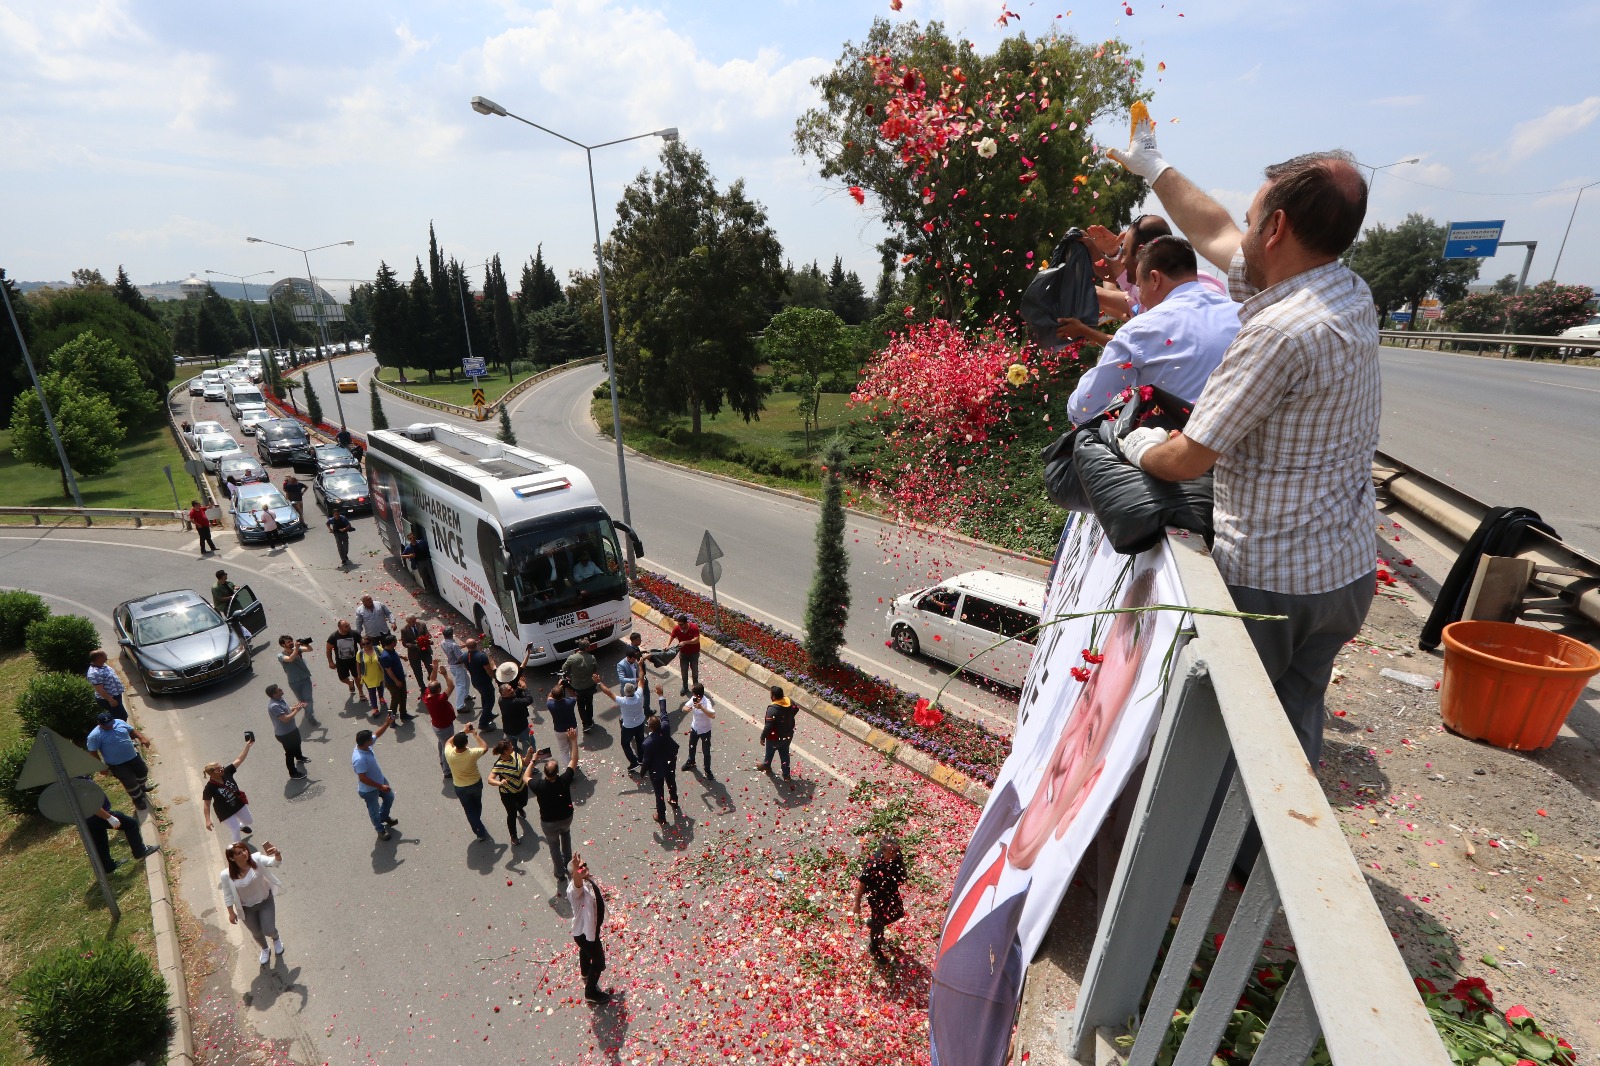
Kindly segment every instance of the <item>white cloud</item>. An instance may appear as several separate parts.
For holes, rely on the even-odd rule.
[[[611,110],[610,120],[631,129],[676,124],[686,131],[719,132],[774,120],[785,121],[810,104],[816,94],[809,81],[832,65],[818,56],[787,60],[775,49],[765,47],[749,58],[734,58],[720,64],[702,55],[693,40],[670,28],[663,12],[593,0],[556,0],[548,8],[526,15],[526,23],[489,38],[481,49],[481,67],[489,92],[523,92],[499,102],[535,119],[549,100],[564,101],[563,112],[590,115],[603,108]],[[626,26],[626,34],[606,35],[593,32],[597,24]],[[526,90],[535,83],[545,100]]]
[[[1511,161],[1519,161],[1529,157],[1546,147],[1589,126],[1600,114],[1600,95],[1588,97],[1579,103],[1554,107],[1540,117],[1523,122],[1514,127],[1506,154]]]
[[[415,36],[411,29],[408,21],[402,21],[395,28],[395,34],[401,43],[401,58],[408,58],[431,47],[433,43],[432,39],[423,39]]]

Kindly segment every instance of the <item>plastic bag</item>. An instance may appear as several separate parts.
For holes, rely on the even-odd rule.
[[[1082,230],[1074,228],[1068,231],[1052,254],[1049,267],[1036,273],[1024,293],[1020,311],[1035,342],[1052,350],[1064,347],[1069,342],[1056,338],[1058,319],[1073,318],[1092,326],[1099,321],[1099,302],[1095,294],[1096,282],[1093,261]]]
[[[1091,431],[1078,433],[1073,445],[1073,465],[1093,511],[1115,551],[1131,555],[1154,548],[1169,525],[1201,534],[1209,548],[1214,538],[1212,474],[1177,484],[1153,477],[1128,461],[1121,451],[1120,440],[1135,428],[1182,429],[1193,405],[1158,388],[1140,387],[1138,402],[1126,402],[1114,415],[1108,411]]]

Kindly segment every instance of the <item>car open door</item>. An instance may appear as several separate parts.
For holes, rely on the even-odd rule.
[[[264,632],[267,624],[264,606],[254,594],[249,585],[238,587],[229,603],[228,612],[228,620],[253,635]]]

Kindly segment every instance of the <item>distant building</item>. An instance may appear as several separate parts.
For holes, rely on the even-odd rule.
[[[198,299],[203,296],[208,286],[208,282],[192,274],[180,283],[179,287],[184,299]]]

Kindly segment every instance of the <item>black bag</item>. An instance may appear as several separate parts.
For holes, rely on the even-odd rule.
[[[1189,481],[1174,483],[1153,477],[1128,461],[1121,451],[1121,439],[1135,428],[1183,429],[1193,405],[1156,387],[1141,387],[1137,399],[1130,399],[1113,415],[1109,410],[1091,431],[1077,433],[1073,446],[1073,465],[1094,512],[1115,552],[1131,555],[1148,550],[1160,542],[1168,525],[1202,534],[1208,549],[1213,541],[1213,479],[1210,473]]]
[[[1021,314],[1035,342],[1052,350],[1064,347],[1068,342],[1057,338],[1058,319],[1075,318],[1093,327],[1099,320],[1099,309],[1092,255],[1084,241],[1085,233],[1074,227],[1066,233],[1050,257],[1051,266],[1036,273],[1024,293],[1021,305]]]
[[[677,646],[668,648],[650,651],[646,654],[651,664],[659,668],[665,666],[676,658],[679,650]]]
[[[1079,434],[1095,431],[1106,419],[1114,419],[1125,407],[1131,394],[1125,390],[1124,394],[1112,400],[1102,411],[1069,430],[1041,452],[1043,475],[1048,496],[1056,505],[1070,511],[1093,513],[1093,505],[1084,489],[1073,460],[1074,445]],[[1182,403],[1163,391],[1162,395],[1171,403]]]

